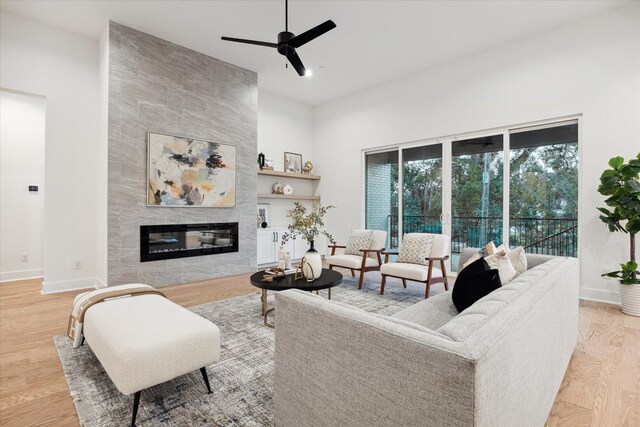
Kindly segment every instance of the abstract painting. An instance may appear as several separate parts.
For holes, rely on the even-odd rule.
[[[236,159],[236,147],[231,145],[199,140],[190,138],[148,132],[148,193],[147,206],[182,207],[234,207],[236,203],[236,181],[235,177]]]

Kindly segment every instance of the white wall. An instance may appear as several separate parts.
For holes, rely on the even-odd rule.
[[[273,158],[275,170],[282,171],[284,167],[284,151],[302,154],[303,162],[310,160],[315,163],[313,156],[313,110],[310,106],[259,90],[258,99],[258,153],[262,152],[268,157]],[[317,184],[315,181],[258,176],[258,193],[270,193],[273,183],[290,184],[293,188],[295,194],[312,194],[316,189]],[[293,201],[287,201],[271,199],[258,199],[259,203],[270,203],[271,226],[275,227],[286,226],[289,222],[285,213],[293,207]],[[303,204],[310,206],[312,202],[303,202]]]
[[[42,291],[47,292],[95,285],[96,267],[96,211],[97,195],[95,167],[98,156],[98,42],[94,40],[3,12],[0,16],[0,87],[46,96],[47,101],[46,118],[45,152],[47,196],[45,202],[45,239],[44,258],[45,280]],[[76,260],[81,263],[81,269],[75,269]]]
[[[0,281],[4,281],[39,277],[43,277],[44,227],[44,180],[45,126],[45,99],[40,97],[0,91]],[[39,192],[28,192],[29,185],[38,185]],[[23,261],[23,255],[27,256],[27,261]]]
[[[346,239],[351,229],[361,226],[362,198],[361,161],[363,149],[582,113],[582,143],[579,228],[582,290],[583,297],[619,303],[617,282],[599,278],[604,269],[611,269],[628,258],[628,241],[626,236],[610,233],[599,220],[595,207],[604,202],[596,190],[599,176],[611,156],[620,155],[630,158],[640,150],[640,3],[633,3],[582,21],[441,66],[394,82],[316,107],[314,111],[314,155],[323,178],[320,190],[324,202],[337,205],[340,213],[329,218],[328,227],[340,241]]]

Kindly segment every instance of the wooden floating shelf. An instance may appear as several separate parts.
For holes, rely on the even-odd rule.
[[[258,194],[258,198],[284,199],[295,200],[310,200],[319,202],[321,200],[320,196],[298,195],[271,194]]]
[[[291,178],[298,179],[315,180],[319,180],[322,178],[317,175],[307,174],[289,173],[281,171],[265,170],[258,170],[257,173],[259,175],[271,176]]]

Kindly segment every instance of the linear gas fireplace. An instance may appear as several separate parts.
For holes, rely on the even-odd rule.
[[[208,223],[204,224],[181,224],[159,225],[146,225],[140,226],[140,236],[141,262],[186,257],[198,256],[234,252],[238,252],[238,223]]]

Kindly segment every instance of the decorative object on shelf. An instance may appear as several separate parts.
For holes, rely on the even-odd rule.
[[[148,132],[147,206],[180,207],[234,207],[236,203],[236,180],[235,173],[237,148],[231,145],[170,135]]]
[[[311,172],[313,168],[313,163],[309,160],[307,160],[304,164],[303,168],[302,169],[304,174],[311,174]]]
[[[274,170],[274,163],[273,158],[269,157],[265,157],[265,165],[263,169],[264,170]]]
[[[298,202],[295,202],[293,209],[287,212],[287,217],[293,221],[288,227],[288,232],[284,233],[281,240],[282,245],[294,237],[300,235],[309,243],[310,247],[304,257],[312,271],[314,278],[319,278],[322,271],[322,260],[320,255],[314,248],[314,239],[322,233],[332,244],[336,244],[334,238],[324,228],[324,217],[328,210],[335,207],[330,205],[324,207],[318,204],[314,204],[313,208],[307,214],[307,208]],[[310,277],[311,272],[307,271],[306,277]]]
[[[300,174],[302,169],[302,155],[296,153],[284,152],[284,171],[288,173],[295,173]]]
[[[283,185],[278,182],[272,186],[272,194],[282,194],[284,193],[283,189]]]
[[[609,197],[604,201],[612,210],[602,207],[596,208],[602,213],[599,217],[608,227],[611,232],[619,231],[628,234],[630,238],[630,248],[629,261],[621,265],[621,270],[606,273],[601,276],[619,279],[622,311],[628,315],[640,316],[640,272],[636,261],[635,236],[640,230],[640,153],[625,165],[623,157],[615,157],[609,160],[608,164],[610,168],[604,171],[600,178],[599,193]]]
[[[286,253],[285,251],[284,259],[285,269],[287,269],[287,270],[292,268],[292,264],[291,262],[292,258],[291,253],[287,251]]]
[[[258,165],[261,171],[265,166],[265,157],[264,153],[259,153],[257,161]]]
[[[265,203],[257,203],[257,222],[258,228],[267,228],[270,222],[269,208],[269,204]]]
[[[283,188],[282,194],[287,195],[291,195],[293,192],[293,188],[288,184],[286,184]]]

